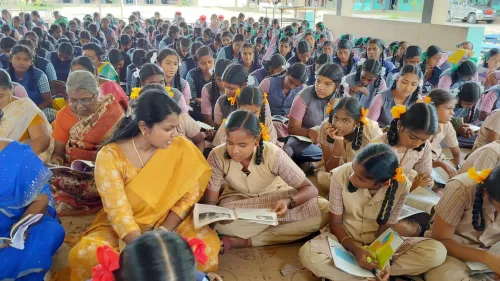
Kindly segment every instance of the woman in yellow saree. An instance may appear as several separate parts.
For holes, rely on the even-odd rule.
[[[176,128],[179,122],[180,109],[176,102],[162,92],[154,89],[142,93],[131,117],[124,119],[115,135],[106,146],[101,149],[97,156],[95,174],[96,183],[103,202],[103,209],[97,216],[93,224],[79,243],[70,251],[69,258],[71,273],[71,281],[88,280],[91,276],[91,268],[97,265],[96,248],[102,245],[108,245],[119,251],[144,233],[161,227],[187,237],[196,237],[203,240],[207,247],[205,252],[208,257],[208,263],[196,265],[200,271],[217,271],[220,241],[216,233],[209,226],[195,230],[191,214],[193,206],[202,196],[213,171],[198,149],[188,140],[177,135]]]
[[[27,97],[21,99],[14,96],[14,88],[9,75],[5,70],[0,69],[0,108],[3,112],[2,122],[0,124],[0,138],[4,138],[28,144],[35,153],[44,162],[48,161],[52,152],[53,146],[50,145],[50,136],[52,129],[45,116],[45,115],[31,99]]]

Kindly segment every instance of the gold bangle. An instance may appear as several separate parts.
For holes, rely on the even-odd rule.
[[[343,243],[345,239],[350,238],[352,237],[349,236],[344,237],[341,241],[340,243],[343,247]]]

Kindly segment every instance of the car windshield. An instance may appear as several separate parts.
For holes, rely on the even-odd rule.
[[[469,0],[470,3],[474,5],[476,5],[487,6],[489,1],[490,2],[492,1],[490,0]]]

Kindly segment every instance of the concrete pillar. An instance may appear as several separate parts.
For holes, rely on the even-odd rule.
[[[446,24],[448,13],[450,6],[450,0],[425,0],[422,13],[422,23],[442,24]]]
[[[336,15],[339,16],[352,16],[353,9],[354,5],[353,6],[354,1],[352,0],[337,0],[337,4]]]

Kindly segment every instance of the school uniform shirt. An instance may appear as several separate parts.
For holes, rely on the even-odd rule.
[[[24,37],[25,33],[29,32],[28,31],[26,27],[22,25],[20,25],[16,28],[15,29],[20,35]]]
[[[179,124],[176,128],[179,135],[191,139],[196,136],[201,132],[201,128],[199,124],[187,113],[181,113],[179,116]]]
[[[329,196],[329,212],[338,215],[343,216],[343,226],[353,240],[364,245],[371,244],[377,237],[377,233],[379,226],[376,220],[380,211],[388,187],[382,187],[373,194],[367,189],[358,189],[352,193],[348,190],[349,182],[349,177],[353,172],[352,163],[347,163],[331,171],[332,173]],[[411,183],[408,180],[404,183],[398,183],[397,190],[394,197],[392,209],[387,224],[396,224],[398,220],[405,201],[411,187]],[[321,235],[311,240],[311,250],[314,252],[321,252]],[[329,227],[326,231],[329,232]]]
[[[167,48],[168,45],[172,44],[173,40],[168,36],[166,36],[159,42],[158,47],[158,49],[161,50],[165,48]]]
[[[194,68],[188,72],[186,76],[186,80],[189,84],[191,92],[191,99],[200,98],[202,97],[202,90],[203,88],[206,84],[211,82],[212,81],[211,77],[207,82],[204,78],[203,74],[200,69]]]
[[[344,74],[345,75],[349,75],[354,68],[355,70],[358,62],[358,58],[357,57],[353,57],[351,60],[350,68],[349,65],[345,66],[342,63],[339,58],[335,55],[334,56],[332,61],[342,67]]]
[[[249,71],[248,72],[248,73],[252,73],[257,70],[261,68],[262,68],[262,64],[258,61],[253,61],[252,65]],[[243,61],[241,59],[238,61],[238,65],[239,63],[240,65],[245,66]],[[258,83],[260,83],[259,81]]]
[[[186,79],[186,77],[189,71],[196,68],[196,63],[192,57],[187,57],[183,59],[179,66],[179,73],[182,79]]]
[[[290,66],[291,66],[297,63],[301,63],[301,62],[298,58],[296,53],[295,55],[288,59],[287,62]],[[310,71],[312,71],[312,66],[313,68],[314,64],[315,57],[311,56],[305,65],[309,67],[307,69]]]
[[[135,79],[133,77],[135,70],[136,72],[136,66],[133,64],[131,64],[127,66],[126,75],[126,91],[127,95],[130,95],[133,88],[137,86],[134,82]]]
[[[234,54],[232,45],[228,45],[230,46],[223,47],[219,52],[216,59],[216,62],[220,60],[221,59],[227,59],[233,62],[234,63],[238,63],[239,59],[239,54]]]
[[[293,101],[292,106],[290,112],[290,118],[302,121],[302,127],[309,129],[320,125],[327,117],[326,110],[327,106],[335,96],[334,94],[328,97],[324,98],[319,98],[316,93],[313,86],[309,86],[302,89],[297,95]]]
[[[385,76],[386,84],[390,87],[392,87],[394,83],[397,79],[399,77],[399,73],[401,68],[396,68],[387,73],[386,78]]]
[[[219,93],[215,93],[216,97],[215,96],[214,101],[211,100],[212,90],[215,82],[210,82],[203,86],[201,93],[201,100],[202,98],[201,107],[201,113],[204,115],[212,115],[212,119],[213,119],[214,109],[216,103],[218,99],[221,95],[224,95],[224,90],[219,89]]]
[[[395,68],[396,68],[394,64],[392,62],[385,60],[382,63],[382,68],[381,75],[384,79],[386,76],[386,74],[393,70]],[[356,67],[351,70],[351,73],[355,73],[357,71],[357,67],[362,66],[363,64],[366,60],[366,53],[359,55],[359,59]],[[357,54],[356,57],[358,57]]]
[[[380,77],[380,83],[378,89],[375,89],[375,84],[376,80],[368,85],[367,88],[369,92],[368,96],[361,93],[355,93],[354,95],[350,95],[349,92],[351,86],[355,86],[361,82],[356,80],[356,71],[344,77],[344,81],[343,82],[345,94],[347,96],[351,96],[357,98],[360,102],[361,106],[365,108],[370,108],[372,102],[376,94],[383,91],[387,89],[386,83],[383,77]]]
[[[8,70],[9,68],[9,59],[8,54],[2,53],[4,54],[0,54],[0,68],[3,69]]]
[[[258,165],[255,164],[256,153],[254,151],[248,167],[249,175],[242,171],[243,166],[239,163],[225,157],[226,145],[221,145],[213,149],[207,160],[214,170],[206,190],[219,192],[225,181],[227,184],[221,196],[219,206],[230,208],[273,208],[277,201],[294,196],[306,178],[304,173],[288,156],[281,148],[269,142],[263,141],[262,163]],[[321,211],[316,197],[307,202],[288,211],[284,217],[278,218],[279,222],[288,222],[301,220],[321,216]]]
[[[411,173],[412,169],[416,171],[418,175],[428,174],[430,175],[432,171],[432,153],[431,144],[427,140],[424,145],[424,146],[420,152],[414,149],[409,149],[405,152],[401,153],[397,151],[397,148],[389,145],[387,135],[385,132],[384,134],[372,140],[372,142],[384,143],[390,146],[399,159],[400,165],[403,169],[404,174],[408,177]]]
[[[472,213],[476,195],[477,183],[468,177],[467,173],[456,176],[447,183],[442,196],[438,203],[434,208],[436,213],[446,222],[456,228],[453,237],[455,241],[463,245],[473,246],[490,247],[494,244],[500,241],[500,216],[495,216],[495,209],[486,196],[483,199],[483,207],[482,211],[484,215],[485,223],[486,227],[484,231],[479,231],[475,230],[472,224]],[[431,229],[426,232],[425,236],[430,237],[432,233],[432,225]]]
[[[54,68],[56,75],[56,80],[62,81],[66,81],[68,77],[71,70],[71,64],[72,60],[71,59],[67,61],[63,62],[61,61],[57,55],[57,52],[52,52],[50,61]]]
[[[236,102],[235,105],[231,105],[225,93],[218,98],[216,104],[215,102],[214,115],[214,122],[217,124],[221,124],[223,119],[226,119],[233,111],[237,110],[237,106]],[[271,111],[269,105],[270,104],[265,104],[265,110],[266,118],[271,119]]]
[[[500,84],[492,87],[487,90],[486,93],[482,95],[479,107],[477,114],[482,111],[483,112],[489,113],[494,110],[498,108],[500,108]]]
[[[470,168],[473,167],[478,171],[481,171],[490,168],[492,169],[500,165],[500,140],[497,140],[481,147],[476,150],[467,156],[465,161],[458,171],[458,174],[467,173]]]
[[[478,72],[478,81],[482,84],[480,85],[484,85],[486,80],[487,75],[491,73],[491,72],[495,72],[495,70],[491,70],[483,66],[479,66],[478,69],[477,74]]]
[[[475,142],[474,141],[473,151],[487,144],[488,143],[487,139],[488,131],[486,130],[490,130],[496,133],[496,134],[500,134],[500,109],[496,109],[490,113],[486,119],[482,124],[480,129],[478,133],[478,136]]]
[[[37,56],[35,60],[35,67],[39,69],[45,73],[47,77],[49,82],[52,81],[57,80],[57,76],[53,65],[50,61],[49,59],[44,58]]]
[[[271,111],[272,116],[276,115],[283,116],[290,114],[291,107],[294,100],[297,95],[304,87],[304,85],[295,88],[285,95],[282,85],[286,75],[281,75],[281,76],[265,78],[258,87],[262,94],[267,92],[268,96],[267,97]]]
[[[454,83],[453,84],[452,77],[452,69],[448,69],[443,71],[440,77],[438,84],[436,88],[441,89],[447,90],[455,94],[458,94],[459,89],[466,81],[460,80]],[[476,82],[478,82],[478,76],[476,72],[476,75],[472,77],[471,81]]]
[[[369,119],[377,121],[380,126],[383,127],[389,126],[393,119],[391,112],[391,109],[396,105],[393,94],[393,88],[388,88],[375,96],[369,109],[368,117]],[[408,108],[410,105],[411,95],[406,98],[404,103]],[[419,101],[421,99],[420,94],[418,97]]]
[[[12,81],[21,84],[25,89],[30,99],[37,105],[41,104],[43,100],[41,93],[45,93],[50,92],[50,85],[46,75],[39,69],[35,67],[32,67],[22,75],[22,80],[19,81],[17,75],[14,75],[14,77],[11,77]],[[36,87],[31,88],[30,86],[31,82],[31,78],[35,79],[36,83]]]
[[[447,158],[442,152],[441,144],[444,143],[445,147],[451,148],[454,147],[458,147],[459,145],[456,132],[451,122],[444,123],[446,124],[440,123],[438,125],[438,133],[431,139],[431,143],[432,155],[433,161],[443,161]]]
[[[105,48],[109,49],[110,48],[115,45],[116,40],[117,42],[117,37],[113,29],[109,28],[105,29],[101,29],[102,34],[103,33],[106,44]]]
[[[374,139],[382,135],[383,133],[379,126],[377,122],[372,120],[368,119],[368,124],[363,126],[363,132],[361,146],[359,150],[352,150],[352,140],[344,139],[344,145],[341,158],[341,164],[352,162],[357,154]],[[324,146],[333,148],[336,144],[333,142],[329,142],[328,137],[327,130],[333,127],[332,126],[327,117],[321,124],[319,130],[318,139],[318,143]]]
[[[252,74],[249,75],[252,75],[256,81],[256,83],[260,84],[268,75],[268,71],[264,68],[263,67],[261,68],[256,70],[250,73]]]

